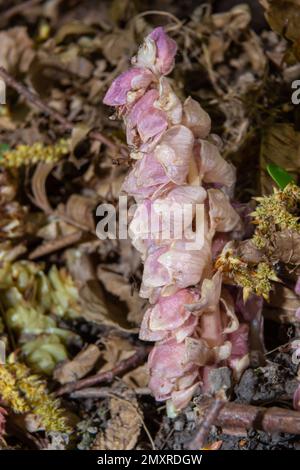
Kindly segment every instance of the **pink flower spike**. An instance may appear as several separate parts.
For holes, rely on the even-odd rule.
[[[149,70],[141,68],[132,68],[123,73],[114,80],[107,92],[103,100],[104,104],[112,106],[119,106],[123,105],[128,104],[128,92],[136,92],[140,90],[146,90],[146,89],[154,79],[153,75]]]

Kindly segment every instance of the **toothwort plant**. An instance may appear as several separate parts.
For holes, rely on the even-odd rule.
[[[243,236],[243,225],[238,206],[231,203],[236,178],[234,167],[222,158],[210,132],[211,126],[210,117],[197,101],[189,97],[183,103],[172,89],[173,81],[166,77],[172,70],[177,49],[175,41],[168,36],[162,27],[158,27],[147,36],[133,59],[131,68],[122,74],[114,81],[104,97],[105,104],[116,108],[117,116],[125,121],[126,135],[131,157],[135,162],[123,185],[123,190],[139,204],[129,228],[133,244],[140,253],[144,264],[143,278],[140,293],[141,297],[149,299],[150,304],[144,315],[140,331],[140,339],[156,342],[148,358],[150,378],[149,385],[157,401],[167,400],[170,416],[187,405],[197,389],[202,393],[216,393],[216,371],[221,367],[227,367],[233,378],[238,378],[248,364],[248,345],[249,327],[244,303],[239,308],[231,290],[222,285],[222,274],[214,268],[214,260],[228,241]],[[205,208],[200,227],[195,227],[204,233],[198,248],[190,250],[186,236],[181,239],[159,237],[157,231],[152,233],[145,215],[162,202],[166,204],[202,204]],[[194,231],[193,220],[189,226],[184,228]],[[147,210],[139,210],[142,205]]]

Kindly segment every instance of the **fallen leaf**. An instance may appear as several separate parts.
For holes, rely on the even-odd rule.
[[[5,31],[0,31],[0,42],[1,46],[0,55],[0,65],[11,73],[15,75],[19,72],[23,74],[27,72],[35,55],[33,47],[33,41],[29,37],[27,33],[27,28],[22,26],[18,26]]]
[[[300,50],[299,46],[300,36],[299,24],[300,20],[300,7],[299,0],[260,0],[260,2],[266,11],[265,16],[272,29],[279,34],[293,43],[293,51],[297,59],[300,60]]]
[[[56,45],[57,44],[59,44],[71,36],[80,36],[92,34],[95,34],[95,29],[81,22],[77,22],[73,22],[67,23],[62,26],[58,31],[55,36]]]
[[[58,366],[55,370],[53,376],[60,384],[65,384],[79,379],[87,375],[95,366],[97,362],[101,355],[99,348],[95,345],[91,344],[87,346],[87,348],[83,350],[73,358],[73,360],[69,361]]]
[[[132,287],[128,281],[120,274],[108,270],[101,266],[99,266],[97,272],[98,278],[104,285],[107,291],[116,296],[122,301],[126,303],[128,308],[128,319],[135,322],[136,324],[140,324],[143,314],[143,310],[145,305],[145,301],[139,297],[138,292],[132,289]]]
[[[299,265],[300,263],[300,233],[294,231],[288,230],[284,230],[286,231],[275,232],[273,238],[272,242],[274,247],[274,253],[272,256],[273,259],[277,261],[278,260],[288,264]]]
[[[65,209],[65,214],[68,219],[72,220],[85,227],[86,229],[94,232],[95,228],[94,215],[94,210],[96,203],[92,198],[85,197],[77,194],[72,194],[68,200]]]
[[[270,294],[270,298],[269,302],[265,305],[264,312],[264,316],[278,322],[287,323],[293,323],[297,320],[295,316],[296,311],[299,307],[300,303],[299,300],[299,296],[296,295],[294,291],[280,284],[276,284]]]
[[[142,413],[138,405],[134,392],[127,390],[120,398],[116,396],[110,399],[110,413],[111,417],[107,424],[105,431],[97,434],[92,450],[130,450],[134,448],[137,442],[140,432],[142,424]]]
[[[261,172],[261,185],[263,194],[268,194],[271,192],[272,184],[272,180],[267,173],[267,165],[272,163],[283,168],[293,176],[300,172],[300,132],[297,132],[291,124],[283,123],[276,123],[264,131],[261,146],[260,158]]]
[[[109,303],[105,296],[102,288],[100,284],[97,280],[89,280],[80,290],[79,294],[82,307],[82,316],[88,321],[94,321],[94,322],[102,325],[111,326],[123,331],[132,332],[136,331],[128,321],[124,310],[116,305],[112,302]]]
[[[53,210],[49,202],[46,192],[46,181],[51,171],[55,165],[48,163],[39,163],[34,173],[32,180],[32,190],[34,198],[33,202],[42,210],[47,213],[51,213]]]

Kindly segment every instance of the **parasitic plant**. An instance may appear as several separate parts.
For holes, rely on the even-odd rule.
[[[215,268],[215,261],[226,243],[232,239],[242,237],[244,228],[239,212],[231,203],[235,182],[235,168],[222,158],[211,134],[211,118],[197,101],[189,96],[183,103],[174,91],[172,81],[166,77],[172,70],[177,49],[176,43],[167,35],[162,27],[158,27],[147,36],[132,61],[132,67],[117,78],[111,85],[104,98],[104,103],[115,108],[117,117],[124,119],[127,140],[131,157],[135,162],[123,185],[123,190],[138,203],[129,228],[133,244],[140,251],[144,266],[140,296],[149,299],[150,304],[144,315],[140,331],[140,339],[155,342],[148,361],[150,377],[149,385],[157,401],[167,400],[170,416],[186,406],[198,388],[204,393],[216,392],[215,372],[220,367],[226,367],[236,379],[248,364],[248,341],[249,327],[241,309],[238,314],[234,294],[222,284],[222,273]],[[177,218],[175,213],[172,218],[173,224],[169,237],[164,237],[165,229],[169,222],[162,217],[159,224],[149,224],[149,214],[157,213],[175,207],[185,221],[185,209],[190,206],[192,217],[184,226],[184,235],[181,239],[175,236]],[[187,235],[201,230],[202,237],[190,248]],[[197,204],[203,208],[201,220],[195,225]]]

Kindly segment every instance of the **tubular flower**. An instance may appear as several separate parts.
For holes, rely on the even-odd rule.
[[[210,391],[208,378],[213,368],[228,366],[236,377],[247,366],[248,348],[248,325],[244,319],[241,324],[235,313],[235,301],[222,284],[222,275],[214,266],[214,258],[235,233],[243,236],[243,225],[240,217],[231,202],[235,181],[235,168],[222,158],[216,146],[211,143],[209,136],[211,125],[210,117],[197,101],[189,97],[182,103],[173,90],[170,80],[166,76],[173,70],[176,44],[159,26],[147,37],[132,61],[132,68],[118,77],[112,84],[105,96],[104,103],[115,107],[118,116],[122,116],[126,129],[127,142],[131,150],[131,157],[137,160],[133,168],[125,180],[122,189],[138,203],[128,231],[135,247],[140,251],[144,265],[144,271],[140,294],[151,301],[141,325],[140,339],[156,343],[149,357],[150,387],[157,400],[168,400],[168,410],[172,414],[187,405],[196,390]]]

